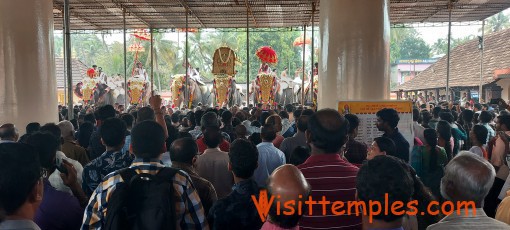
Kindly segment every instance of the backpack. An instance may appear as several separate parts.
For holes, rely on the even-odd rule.
[[[120,174],[124,182],[117,185],[109,200],[104,229],[109,230],[126,230],[130,229],[135,230],[149,230],[176,229],[176,214],[174,196],[173,178],[179,170],[165,167],[155,175],[144,173],[137,174],[134,169],[128,168],[121,170]]]

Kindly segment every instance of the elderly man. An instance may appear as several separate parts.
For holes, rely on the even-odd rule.
[[[427,230],[451,230],[460,229],[464,230],[477,229],[490,229],[494,230],[503,229],[510,229],[510,226],[502,222],[493,219],[487,216],[483,210],[483,202],[492,186],[496,174],[494,169],[489,162],[478,156],[468,152],[461,152],[445,167],[445,174],[441,181],[441,193],[444,198],[455,203],[465,201],[470,202],[474,202],[475,207],[467,205],[467,215],[465,210],[461,210],[460,216],[456,211],[447,216],[437,223],[428,227]]]
[[[19,136],[19,135],[18,131],[14,125],[14,124],[7,123],[0,126],[0,143],[11,142],[15,142],[18,140]]]
[[[301,206],[308,197],[311,191],[311,187],[297,167],[293,165],[287,164],[275,169],[269,179],[268,188],[269,193],[274,196],[280,196],[279,203],[281,205],[280,210],[284,209],[283,205],[287,202],[292,201]],[[298,223],[302,216],[297,212],[292,215],[278,215],[278,203],[274,202],[269,211],[269,215],[261,229],[261,230],[296,229],[299,229]],[[300,207],[296,205],[294,208],[296,210]]]
[[[85,149],[79,145],[76,141],[74,137],[74,132],[75,134],[74,128],[71,122],[66,120],[61,122],[57,124],[61,131],[61,136],[63,140],[63,143],[61,147],[61,151],[68,157],[77,161],[83,166],[87,165],[90,162]]]

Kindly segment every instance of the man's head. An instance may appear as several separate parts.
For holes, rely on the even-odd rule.
[[[481,111],[479,118],[480,122],[483,123],[489,123],[491,122],[493,118],[490,112],[488,111]]]
[[[171,122],[174,124],[178,124],[180,119],[180,117],[179,119],[180,113],[173,113],[171,116]]]
[[[293,111],[293,115],[294,119],[296,119],[301,116],[302,110],[298,109],[297,109]]]
[[[413,120],[414,122],[418,122],[418,121],[420,117],[420,110],[419,110],[415,108],[414,110],[413,108]]]
[[[198,152],[198,147],[195,141],[191,138],[182,138],[175,140],[171,145],[169,149],[170,155],[170,157],[173,161],[185,164],[192,165],[196,159]]]
[[[237,138],[241,138],[246,139],[247,133],[247,131],[246,126],[242,125],[237,125],[235,128],[235,133]]]
[[[60,140],[60,145],[62,142],[62,136],[60,128],[55,124],[53,123],[48,123],[44,125],[43,125],[40,130],[42,132],[47,132],[51,134],[56,138]]]
[[[218,129],[220,125],[218,117],[216,113],[211,111],[204,114],[201,118],[200,124],[203,131],[206,127],[218,127]]]
[[[492,165],[486,160],[476,155],[466,151],[461,151],[456,157],[451,160],[445,168],[444,176],[441,181],[441,195],[448,200],[455,202],[462,201],[471,201],[475,202],[476,207],[479,208],[483,207],[483,202],[492,187],[496,173]]]
[[[143,107],[139,109],[137,113],[137,123],[148,120],[154,121],[155,119],[155,113],[153,109],[149,107]]]
[[[510,131],[510,115],[501,115],[497,117],[496,128],[497,131]]]
[[[39,131],[39,130],[41,126],[38,122],[31,122],[33,123],[29,123],[26,127],[26,134],[31,134],[35,132]]]
[[[478,103],[475,103],[474,106],[474,110],[475,112],[480,111],[482,111],[482,105]]]
[[[154,121],[143,121],[134,126],[131,132],[131,150],[135,155],[137,157],[146,159],[157,158],[166,150],[164,129],[160,125]]]
[[[389,108],[385,108],[380,110],[376,113],[377,118],[377,122],[376,125],[380,132],[381,131],[387,131],[392,130],[396,128],[398,124],[400,119],[398,113],[395,109]]]
[[[414,192],[414,183],[412,177],[407,169],[405,169],[397,158],[390,156],[378,156],[373,159],[364,163],[358,172],[356,182],[357,196],[360,201],[364,201],[367,205],[369,202],[376,202],[393,204],[395,202],[402,202],[405,208],[405,204],[410,201]],[[396,215],[395,212],[390,212],[386,214],[382,212],[378,215],[372,213],[375,220],[386,222],[393,222],[403,217],[403,215]],[[405,211],[405,209],[395,211]]]
[[[59,139],[53,135],[47,132],[36,132],[28,137],[27,144],[31,145],[37,151],[38,155],[39,162],[42,168],[48,170],[48,173],[52,173],[55,169],[55,164],[56,152],[60,144]]]
[[[441,112],[442,108],[438,106],[439,107],[435,107],[432,112],[433,113],[433,117],[436,119],[440,118],[439,117],[439,113]]]
[[[269,194],[275,196],[280,196],[279,202],[273,202],[269,212],[269,217],[273,223],[283,228],[292,228],[298,225],[301,215],[296,212],[292,215],[278,215],[278,204],[282,210],[285,203],[295,201],[293,206],[295,210],[303,208],[299,204],[303,205],[303,201],[307,200],[312,188],[301,172],[296,166],[289,164],[285,164],[275,169],[269,178],[267,186]]]
[[[234,176],[244,179],[248,179],[252,177],[254,172],[258,166],[258,151],[255,145],[253,145],[250,141],[243,139],[237,139],[231,144],[230,149],[228,154],[229,156],[229,165],[228,163],[229,170],[233,172]]]
[[[301,116],[297,119],[296,123],[297,129],[299,132],[305,133],[308,128],[308,124],[309,116]]]
[[[115,148],[122,147],[124,144],[126,132],[127,131],[125,122],[120,119],[116,118],[109,118],[103,122],[100,133],[101,141],[106,147],[110,147]]]
[[[356,115],[352,114],[347,114],[343,117],[348,120],[349,124],[349,130],[348,132],[350,136],[356,137],[358,133],[358,127],[360,122],[358,117]]]
[[[270,116],[265,120],[265,124],[269,124],[273,126],[275,128],[276,132],[278,132],[282,131],[282,120],[280,116],[276,114]]]
[[[390,139],[386,137],[377,137],[369,148],[368,150],[368,154],[367,159],[370,160],[379,155],[383,155],[396,156],[397,152],[395,143]]]
[[[93,113],[88,113],[90,114],[86,114],[83,119],[85,121],[83,122],[88,122],[95,125],[96,123],[96,119]]]
[[[286,105],[285,106],[285,111],[290,114],[294,112],[295,108],[292,104],[288,104]]]
[[[0,140],[4,140],[16,142],[18,140],[19,136],[19,134],[17,129],[13,124],[7,123],[9,124],[4,124],[0,126]]]
[[[107,119],[110,118],[114,118],[116,114],[116,112],[112,105],[106,105],[99,107],[99,108],[96,113],[96,120],[98,121],[98,125],[101,121],[101,123]]]
[[[67,121],[62,121],[57,124],[61,131],[61,136],[64,138],[74,138],[74,128],[73,124],[69,121],[65,120]]]
[[[276,137],[276,130],[273,125],[269,124],[265,124],[261,129],[261,131],[260,135],[263,141],[266,142],[272,142]]]
[[[221,114],[221,120],[223,123],[224,124],[230,124],[232,123],[232,119],[233,115],[230,111],[227,110],[222,113]]]
[[[203,130],[203,140],[205,145],[209,148],[217,148],[222,141],[223,139],[220,129],[217,127],[208,127],[204,129]]]
[[[322,109],[310,116],[308,122],[308,128],[306,132],[307,143],[311,145],[313,154],[321,153],[319,154],[335,154],[339,152],[342,146],[346,143],[348,138],[349,122],[341,115],[336,111],[332,109]]]
[[[126,126],[127,129],[131,129],[133,127],[134,121],[134,117],[130,114],[126,113],[126,114],[121,115],[120,119],[125,122]]]
[[[452,124],[454,122],[454,118],[453,114],[449,111],[447,112],[441,112],[439,115],[441,120],[447,121],[448,123]]]
[[[16,143],[4,143],[0,145],[0,176],[0,208],[7,216],[16,215],[19,219],[22,214],[21,218],[32,219],[42,201],[43,193],[43,184],[41,179],[41,169],[38,155],[34,148],[26,144]],[[19,213],[20,209],[23,213]]]

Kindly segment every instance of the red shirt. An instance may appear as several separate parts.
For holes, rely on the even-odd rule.
[[[326,206],[326,215],[323,215],[323,205],[314,203],[311,218],[309,214],[303,216],[299,224],[301,229],[305,230],[310,229],[362,229],[361,215],[356,216],[354,209],[351,211],[351,215],[334,215],[331,211],[332,203],[337,201],[341,201],[345,203],[343,207],[336,211],[343,211],[347,212],[347,201],[356,201],[356,179],[358,168],[343,159],[337,154],[323,154],[319,155],[312,155],[302,164],[298,166],[301,171],[311,186],[312,190],[311,194],[314,201],[318,201],[322,200],[322,196],[325,196],[327,201],[332,202]],[[308,210],[308,205],[305,204],[306,210]]]
[[[207,148],[207,147],[203,140],[203,137],[200,137],[196,142],[198,146],[199,152],[201,155]],[[220,150],[224,151],[225,152],[229,152],[230,144],[224,139],[223,139],[219,146]]]
[[[272,141],[274,142],[272,142],[275,147],[279,149],[280,147],[280,146],[285,138],[281,135],[277,135],[275,139]]]

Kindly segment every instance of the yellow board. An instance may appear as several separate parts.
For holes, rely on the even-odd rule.
[[[338,103],[338,111],[342,114],[376,114],[380,110],[384,108],[391,108],[395,109],[399,113],[412,113],[413,106],[411,101],[391,101],[371,102],[343,101]]]

